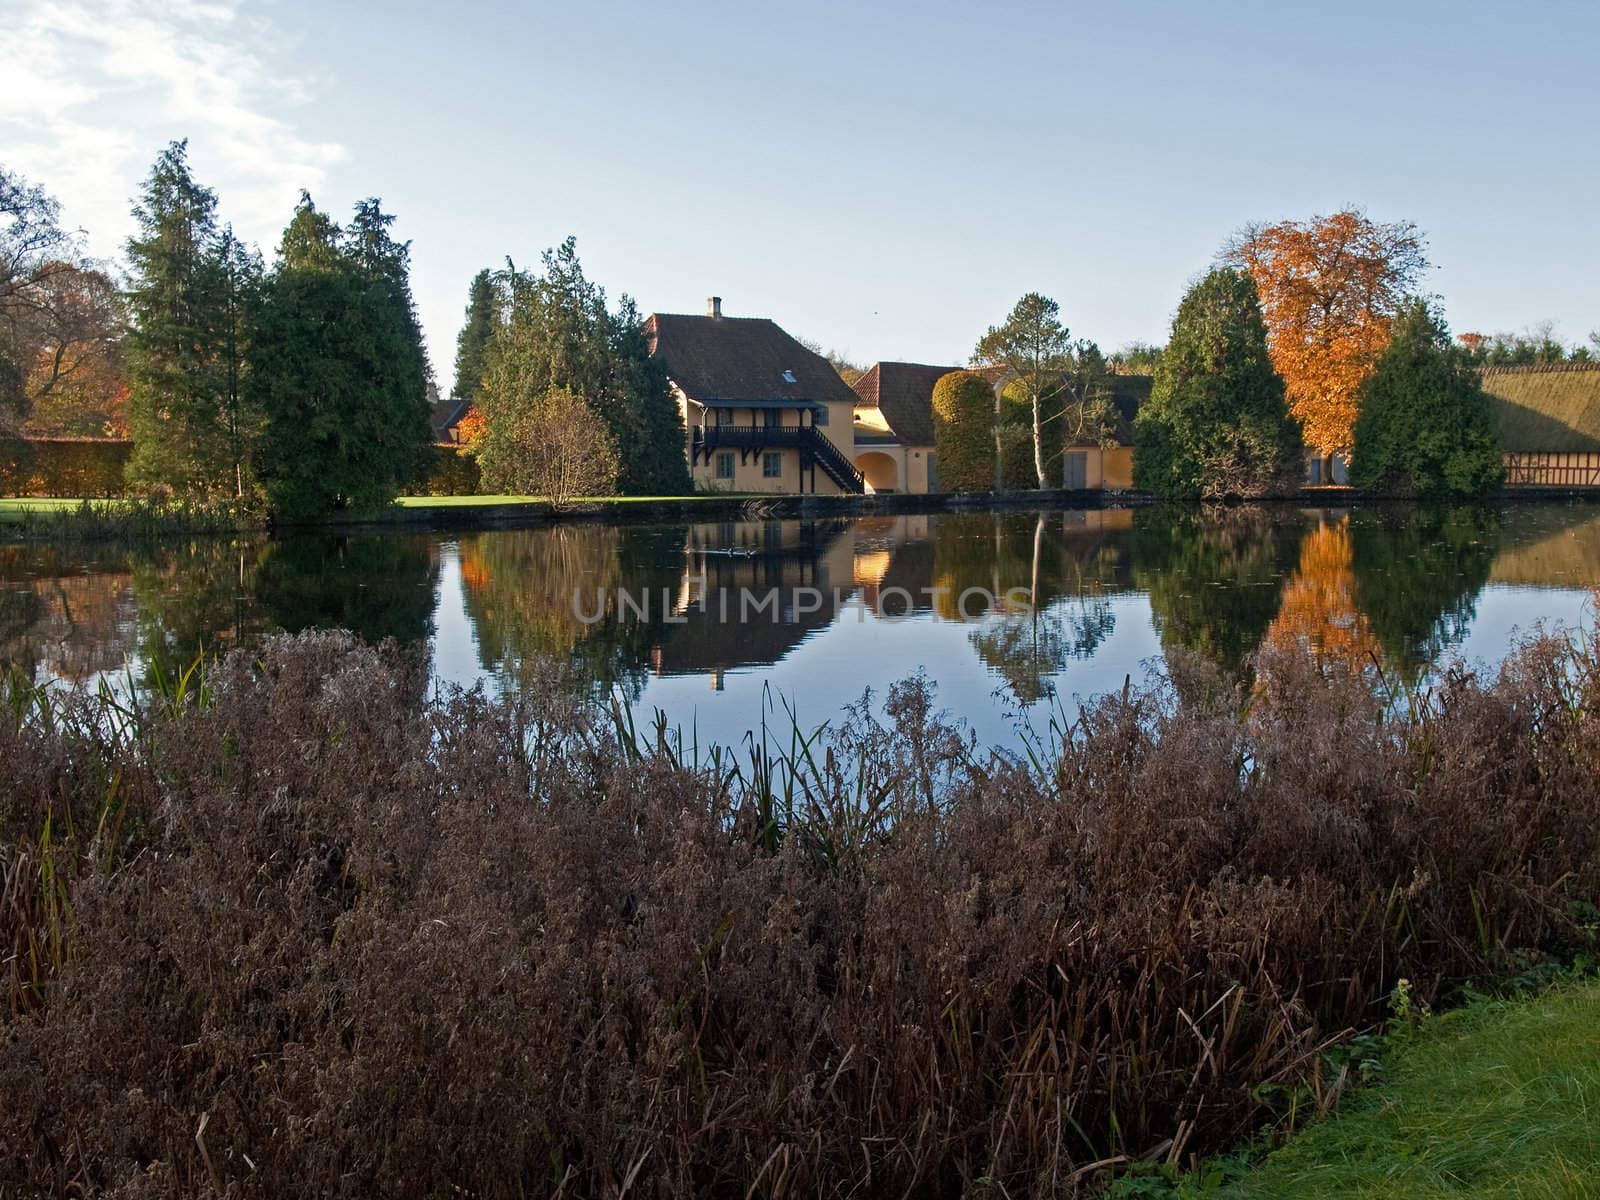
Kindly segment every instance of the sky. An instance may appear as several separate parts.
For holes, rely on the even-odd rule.
[[[448,389],[468,282],[479,268],[528,263],[571,234],[590,277],[648,311],[697,312],[717,293],[728,315],[762,316],[851,359],[958,363],[1026,290],[1054,296],[1073,332],[1109,348],[1164,338],[1180,295],[1239,225],[1363,206],[1374,219],[1416,221],[1437,267],[1426,280],[1456,331],[1521,332],[1547,320],[1570,343],[1600,327],[1600,5],[1389,2],[1310,6],[1242,3],[783,3],[355,3],[323,0],[2,0],[0,51],[0,162],[53,192],[93,253],[115,261],[132,227],[129,205],[158,150],[187,137],[195,176],[219,193],[221,215],[270,255],[302,187],[336,215],[376,194],[412,245],[414,290],[440,385]]]

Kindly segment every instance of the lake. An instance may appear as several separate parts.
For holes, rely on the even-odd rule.
[[[1292,641],[1333,662],[1356,663],[1406,685],[1423,684],[1444,661],[1494,664],[1518,629],[1588,620],[1590,589],[1600,584],[1600,506],[1535,504],[1481,510],[1252,508],[1210,512],[1149,509],[948,514],[820,520],[565,526],[462,534],[363,533],[184,541],[147,547],[0,545],[0,660],[43,682],[143,678],[277,630],[346,626],[369,640],[390,637],[424,651],[440,683],[513,688],[558,662],[566,687],[617,690],[637,706],[642,724],[656,708],[704,741],[736,742],[767,713],[787,729],[786,702],[806,727],[838,718],[847,704],[922,670],[938,687],[938,703],[966,720],[983,742],[1016,744],[1021,719],[1036,727],[1050,708],[1150,677],[1170,650],[1183,646],[1233,671],[1267,641]]]

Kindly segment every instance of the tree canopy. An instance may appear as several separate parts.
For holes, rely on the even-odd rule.
[[[1225,498],[1272,495],[1294,488],[1304,472],[1300,431],[1286,409],[1283,382],[1273,367],[1256,290],[1249,276],[1231,268],[1216,268],[1190,289],[1181,303],[1147,403],[1141,409],[1135,422],[1134,484],[1167,497]]]
[[[1058,401],[1063,375],[1073,367],[1071,333],[1060,321],[1058,302],[1033,291],[1020,298],[1002,325],[990,327],[973,351],[971,363],[1004,368],[1012,378],[1009,383],[1031,414],[1033,461],[1037,487],[1046,487],[1049,477],[1047,459],[1053,456],[1047,448],[1044,427],[1052,398]],[[1004,454],[997,441],[997,452]]]
[[[1306,443],[1323,455],[1350,448],[1360,391],[1388,340],[1391,321],[1428,266],[1423,235],[1411,222],[1379,223],[1354,208],[1307,220],[1248,225],[1233,236],[1224,251],[1224,261],[1247,272],[1255,282],[1267,326],[1273,364],[1284,380],[1291,414],[1301,423]]]
[[[602,288],[585,277],[573,238],[542,255],[542,272],[522,271],[512,264],[495,276],[497,322],[477,403],[484,417],[484,430],[476,449],[485,470],[493,473],[527,407],[554,389],[564,388],[583,399],[603,421],[620,458],[616,486],[622,494],[681,494],[690,491],[683,425],[661,362],[650,355],[641,317],[632,299],[624,295],[613,311]]]
[[[488,348],[495,331],[497,320],[497,294],[493,272],[485,269],[478,272],[471,281],[463,328],[458,335],[455,368],[454,395],[470,402],[476,400],[487,365]]]
[[[157,158],[133,212],[139,229],[127,244],[131,281],[127,297],[133,325],[125,344],[131,386],[127,414],[135,448],[128,470],[132,482],[165,485],[196,496],[244,495],[247,489],[246,469],[251,433],[244,398],[252,314],[261,282],[260,258],[218,219],[216,194],[193,179],[188,165],[186,141],[172,142]]]
[[[349,228],[343,231],[304,194],[280,246],[279,259],[266,285],[257,326],[249,393],[264,422],[256,451],[256,471],[273,511],[283,517],[307,518],[342,509],[369,511],[384,505],[425,471],[431,436],[426,398],[427,365],[410,297],[408,246],[389,237],[390,218],[374,199],[359,203]]]
[[[1412,493],[1430,498],[1473,497],[1495,490],[1504,479],[1503,453],[1490,402],[1465,351],[1452,344],[1442,316],[1423,299],[1412,299],[1396,317],[1390,342],[1361,391],[1361,413],[1355,424],[1351,477],[1356,486],[1387,492]]]
[[[39,431],[34,418],[42,419],[44,433],[103,435],[120,416],[120,400],[125,399],[120,350],[124,312],[115,283],[106,272],[81,254],[78,235],[61,227],[57,201],[44,190],[0,165],[0,432]]]

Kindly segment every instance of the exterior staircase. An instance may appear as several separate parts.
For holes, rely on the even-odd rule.
[[[808,425],[757,425],[715,425],[697,426],[692,431],[691,462],[697,462],[702,454],[708,461],[717,451],[728,450],[759,454],[765,450],[791,448],[799,450],[802,473],[812,466],[818,468],[845,493],[864,494],[866,490],[864,477],[847,456],[816,427]]]

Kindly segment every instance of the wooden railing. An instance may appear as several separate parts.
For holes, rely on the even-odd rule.
[[[797,449],[801,455],[801,470],[817,465],[841,490],[858,494],[865,492],[864,478],[851,461],[816,426],[795,424],[714,425],[694,426],[691,438],[691,466],[703,456],[708,462],[717,451],[736,450],[746,454],[775,449]]]

